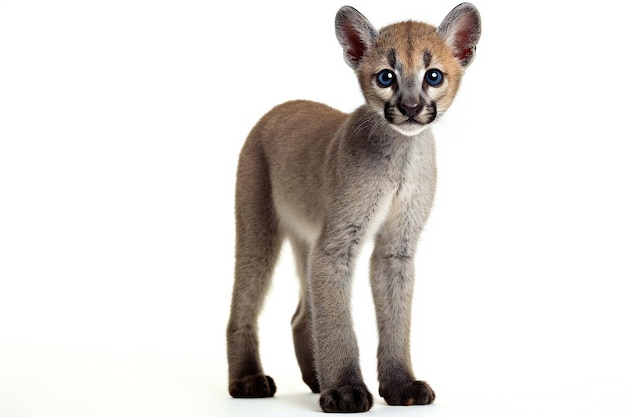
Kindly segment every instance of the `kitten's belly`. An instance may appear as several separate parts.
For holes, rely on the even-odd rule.
[[[287,202],[275,197],[274,202],[280,225],[287,234],[291,236],[294,235],[299,239],[305,242],[311,247],[318,238],[322,229],[322,224],[321,220],[316,220],[305,214],[302,210]]]
[[[307,216],[304,210],[294,205],[275,197],[274,202],[280,225],[288,235],[296,237],[311,246],[316,242],[320,235],[323,227],[323,223],[321,219],[316,219],[311,216]],[[392,208],[394,197],[394,192],[390,191],[381,197],[370,214],[370,219],[366,227],[364,235],[364,240],[368,240],[372,238],[376,235],[387,218]]]

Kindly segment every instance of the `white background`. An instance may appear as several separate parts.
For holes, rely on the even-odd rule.
[[[345,1],[312,2],[106,1],[0,1],[0,416],[162,416],[295,415],[318,413],[317,399],[301,381],[292,348],[289,321],[296,304],[297,287],[287,246],[261,321],[263,365],[279,386],[276,399],[231,400],[227,393],[225,334],[232,282],[234,235],[233,205],[234,177],[239,150],[251,126],[269,107],[289,99],[307,97],[349,112],[363,103],[355,80],[334,37],[334,13]],[[438,146],[439,184],[433,214],[420,242],[413,328],[413,356],[417,374],[431,383],[439,396],[432,407],[394,408],[377,399],[374,414],[440,416],[626,416],[625,302],[626,148],[624,131],[623,16],[613,2],[475,1],[483,16],[483,37],[454,106],[435,128]],[[376,27],[410,18],[438,24],[456,1],[353,1]],[[376,334],[364,260],[355,279],[354,309],[364,372],[371,391],[377,392],[375,365]]]

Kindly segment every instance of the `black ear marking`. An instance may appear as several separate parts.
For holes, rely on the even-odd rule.
[[[462,3],[454,8],[444,19],[437,29],[437,32],[453,50],[456,57],[460,62],[463,67],[467,67],[472,61],[474,57],[477,44],[480,38],[481,32],[481,17],[476,7],[469,3]]]
[[[343,6],[337,13],[335,21],[335,28],[337,38],[344,51],[344,58],[348,65],[354,69],[358,67],[362,59],[378,34],[377,30],[370,23],[362,14],[352,7],[348,6]]]

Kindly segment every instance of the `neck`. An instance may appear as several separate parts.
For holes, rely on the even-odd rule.
[[[349,154],[364,161],[379,161],[379,163],[395,165],[399,160],[404,160],[414,147],[419,145],[421,136],[428,136],[430,131],[427,126],[415,135],[409,136],[393,128],[385,118],[367,106],[362,106],[354,111],[348,118],[340,134],[342,144],[340,148]]]

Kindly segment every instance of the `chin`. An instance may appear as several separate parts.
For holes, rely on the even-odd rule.
[[[426,124],[422,124],[414,122],[405,122],[401,124],[395,124],[391,123],[390,126],[395,130],[405,136],[410,137],[416,136],[426,129],[430,125]]]

